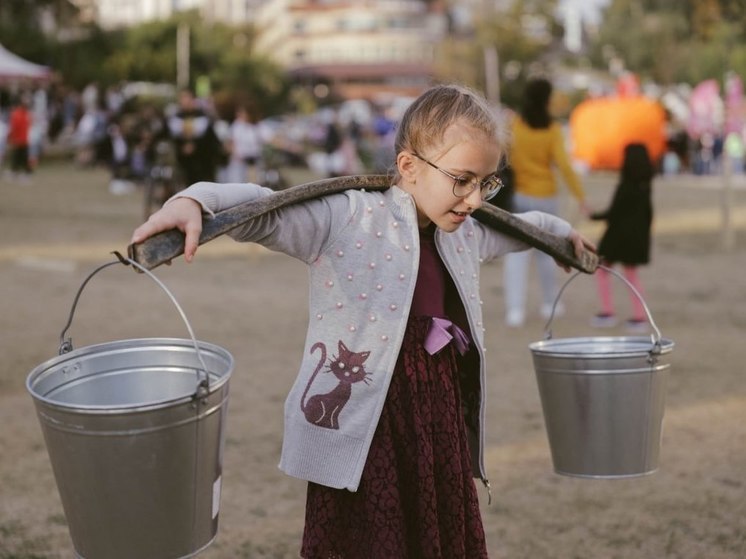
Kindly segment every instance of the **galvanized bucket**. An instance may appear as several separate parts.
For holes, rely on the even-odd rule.
[[[138,268],[157,282],[170,295],[188,329],[192,339],[155,338],[123,340],[75,349],[65,336],[82,290],[94,274],[118,261],[99,266],[81,285],[61,337],[60,355],[36,367],[27,377],[27,386],[35,405],[77,558],[91,559],[163,559],[191,557],[209,545],[217,535],[222,468],[222,458],[230,376],[233,368],[233,358],[225,349],[195,339],[191,326],[175,298],[157,278],[132,260],[119,259]]]
[[[625,478],[651,474],[658,469],[667,379],[670,368],[669,358],[674,345],[671,340],[663,338],[639,292],[621,275],[608,268],[604,268],[625,283],[640,300],[646,312],[652,331],[651,336],[589,337],[550,339],[554,308],[545,328],[545,340],[530,344],[554,469],[559,474],[588,478]],[[575,273],[557,294],[554,309],[565,288],[579,274]]]

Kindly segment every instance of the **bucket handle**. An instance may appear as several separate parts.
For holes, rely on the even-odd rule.
[[[60,341],[59,354],[62,355],[73,350],[72,339],[65,336],[72,323],[76,308],[83,290],[93,276],[109,266],[120,264],[131,265],[147,275],[160,286],[174,304],[188,330],[205,378],[198,383],[198,387],[194,398],[201,398],[209,394],[209,375],[207,371],[207,367],[200,350],[192,327],[182,308],[170,290],[150,271],[132,259],[123,257],[119,252],[114,251],[117,260],[106,263],[93,270],[85,279],[79,288],[74,299],[67,322],[60,335]],[[198,382],[200,375],[200,370],[196,369]]]
[[[607,266],[600,265],[597,267],[610,273],[624,282],[627,286],[639,300],[646,314],[648,320],[654,332],[651,335],[651,340],[654,346],[654,352],[657,353],[661,346],[661,340],[662,336],[660,331],[656,324],[648,307],[642,296],[639,292],[622,274]],[[547,340],[552,338],[551,324],[554,316],[557,305],[562,294],[569,284],[573,280],[581,273],[577,270],[564,284],[559,291],[556,297],[548,320],[544,328],[544,335]]]

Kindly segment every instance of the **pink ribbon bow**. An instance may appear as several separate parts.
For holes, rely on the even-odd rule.
[[[459,353],[463,355],[467,352],[470,341],[466,333],[455,324],[446,319],[442,318],[433,317],[423,346],[430,355],[435,355],[453,340]]]

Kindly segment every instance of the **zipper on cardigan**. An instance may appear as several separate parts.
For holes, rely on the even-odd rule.
[[[492,494],[491,493],[491,488],[489,480],[484,477],[480,479],[486,488],[488,493],[488,506],[491,505]]]
[[[484,430],[485,408],[485,398],[484,394],[485,382],[483,355],[480,355],[480,402],[479,425],[479,461],[478,468],[481,480],[488,492],[488,505],[491,505],[491,487],[489,481],[485,476],[484,459]],[[456,279],[449,262],[443,256],[438,238],[439,230],[437,230],[435,240],[436,250],[439,256],[451,278],[463,305],[475,349],[480,353],[476,343],[477,339],[476,331],[474,327],[472,313],[469,312],[467,300],[462,291],[462,287]]]

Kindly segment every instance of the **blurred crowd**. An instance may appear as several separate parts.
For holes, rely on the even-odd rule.
[[[48,153],[62,153],[82,168],[106,166],[112,172],[108,188],[115,194],[129,193],[151,177],[169,175],[175,185],[187,185],[200,179],[221,182],[256,182],[277,189],[289,186],[282,169],[304,166],[318,176],[328,177],[364,173],[388,173],[394,165],[394,127],[410,99],[400,98],[381,106],[362,100],[352,100],[308,114],[291,114],[263,118],[247,104],[216,108],[212,97],[197,97],[189,90],[177,91],[171,86],[131,83],[103,88],[94,82],[79,91],[60,84],[0,88],[0,177],[7,181],[28,182],[41,158]],[[679,173],[718,174],[726,168],[735,174],[743,173],[746,150],[741,134],[704,134],[694,139],[682,128],[667,130],[667,149],[659,163],[659,170],[665,177]]]
[[[111,170],[110,190],[116,194],[129,193],[155,172],[162,173],[165,167],[172,169],[175,182],[185,185],[201,180],[224,182],[256,182],[275,188],[287,186],[281,170],[290,166],[303,166],[320,176],[329,177],[367,172],[386,173],[393,165],[393,136],[396,120],[406,105],[375,106],[365,101],[351,101],[307,115],[296,114],[262,118],[248,105],[238,104],[218,110],[210,97],[198,97],[189,89],[142,92],[142,88],[120,86],[103,89],[91,83],[80,92],[61,86],[24,88],[14,91],[0,88],[0,164],[5,180],[28,181],[44,153],[62,153],[82,168],[105,166]]]
[[[704,133],[697,138],[691,138],[683,129],[668,135],[667,149],[660,163],[660,171],[665,176],[676,175],[683,172],[687,172],[697,175],[714,175],[727,171],[735,175],[744,174],[744,164],[746,160],[746,143],[743,135],[736,132],[731,132],[724,134]]]

